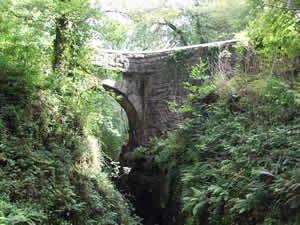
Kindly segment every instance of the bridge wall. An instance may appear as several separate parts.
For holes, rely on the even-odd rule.
[[[168,109],[168,102],[174,101],[179,105],[183,104],[188,91],[184,89],[183,82],[189,79],[189,74],[192,65],[199,64],[201,60],[206,62],[210,65],[210,69],[212,73],[223,63],[222,69],[225,70],[220,72],[228,73],[232,72],[231,66],[233,62],[230,58],[232,51],[232,46],[237,43],[236,39],[231,41],[219,42],[178,48],[155,51],[139,52],[130,52],[106,50],[101,50],[95,57],[95,65],[102,67],[108,67],[119,70],[123,72],[123,82],[115,81],[112,85],[105,84],[125,95],[129,103],[134,106],[135,114],[128,115],[131,124],[135,124],[131,130],[134,145],[151,145],[150,137],[160,137],[165,131],[174,129],[178,123],[184,119],[184,114],[172,112]],[[225,50],[225,54],[219,54]]]

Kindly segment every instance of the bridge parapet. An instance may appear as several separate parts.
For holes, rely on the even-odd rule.
[[[202,50],[206,48],[217,48],[221,49],[222,47],[236,44],[239,40],[230,40],[228,41],[216,42],[204,44],[194,45],[182,47],[178,47],[170,49],[157,50],[153,51],[124,51],[101,49],[97,50],[95,54],[94,60],[94,64],[100,67],[104,67],[107,66],[122,72],[137,73],[150,73],[159,70],[163,67],[167,66],[171,55],[181,51],[190,52],[192,55],[191,59],[189,59],[190,62],[199,63],[201,56]]]

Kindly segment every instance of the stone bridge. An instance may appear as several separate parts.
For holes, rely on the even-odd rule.
[[[106,50],[98,50],[93,61],[95,65],[104,68],[110,68],[122,72],[122,81],[102,78],[102,84],[106,89],[110,89],[123,97],[117,100],[127,113],[129,124],[129,146],[134,147],[142,145],[151,145],[151,137],[161,137],[167,131],[175,128],[178,123],[184,119],[184,113],[170,112],[168,102],[175,102],[178,106],[184,102],[187,92],[182,82],[188,80],[190,70],[192,65],[199,64],[200,60],[207,62],[211,73],[218,71],[225,73],[232,73],[231,65],[233,63],[230,57],[233,50],[233,45],[237,43],[237,39],[229,41],[218,42],[154,51],[147,51],[137,52]]]

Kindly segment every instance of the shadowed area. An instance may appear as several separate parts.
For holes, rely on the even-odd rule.
[[[129,124],[129,138],[128,143],[127,145],[131,147],[135,147],[139,145],[139,141],[140,141],[138,132],[139,130],[139,126],[141,123],[140,119],[142,115],[138,115],[136,108],[133,103],[132,103],[128,97],[126,90],[122,87],[121,83],[115,80],[107,79],[106,79],[102,81],[102,84],[105,89],[109,91],[113,91],[116,95],[117,96],[115,99],[121,106],[125,111],[126,112]]]

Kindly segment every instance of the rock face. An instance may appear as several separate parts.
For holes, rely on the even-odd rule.
[[[165,131],[175,128],[178,123],[184,119],[184,113],[169,112],[168,102],[175,102],[179,107],[183,102],[186,96],[187,92],[182,82],[188,80],[190,70],[192,65],[199,64],[201,60],[207,62],[212,73],[218,69],[214,67],[223,59],[219,56],[222,51],[232,52],[232,46],[238,42],[234,40],[219,42],[169,49],[156,51],[134,52],[130,52],[107,50],[101,50],[95,55],[94,64],[100,67],[109,67],[123,72],[123,78],[122,82],[108,79],[102,79],[103,86],[114,91],[118,94],[124,96],[119,101],[120,105],[124,108],[128,116],[130,131],[129,130],[130,139],[128,145],[132,147],[143,145],[151,145],[151,137],[159,137],[163,135]],[[226,68],[225,73],[230,73],[232,61],[226,57],[226,64],[221,68]]]
[[[129,152],[130,155],[127,160],[127,165],[131,167],[131,170],[128,174],[124,173],[116,180],[116,184],[119,189],[122,192],[126,193],[135,209],[135,213],[143,219],[143,225],[183,225],[183,216],[181,213],[181,208],[180,195],[178,195],[179,179],[178,169],[174,167],[166,169],[161,168],[157,164],[152,156],[147,156],[138,152]]]
[[[146,225],[162,224],[163,216],[163,211],[160,204],[161,200],[161,185],[164,179],[164,175],[156,165],[150,160],[146,158],[135,161],[136,165],[132,169],[128,175],[127,181],[128,191],[133,197],[132,202],[135,207],[137,215],[143,218],[143,224]]]

